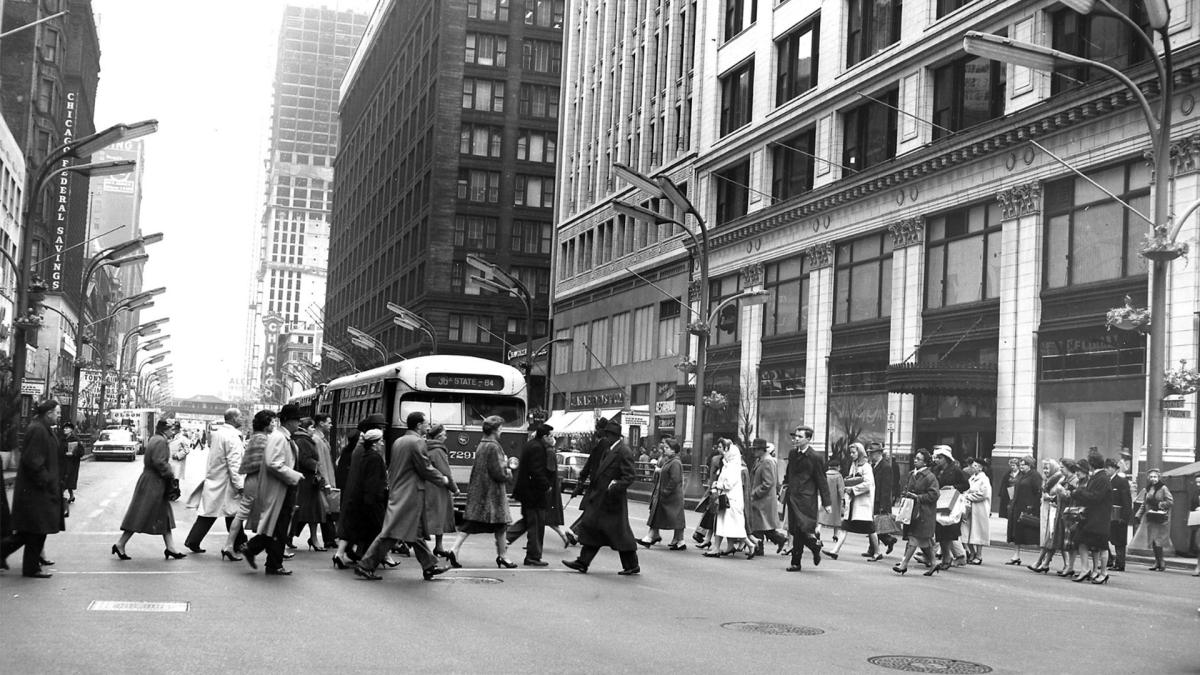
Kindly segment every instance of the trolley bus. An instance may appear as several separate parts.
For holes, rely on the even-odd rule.
[[[330,414],[334,425],[332,444],[344,445],[348,436],[362,419],[373,413],[383,413],[387,423],[385,440],[388,446],[406,431],[406,417],[413,412],[423,412],[431,423],[443,424],[447,433],[446,445],[453,476],[460,488],[455,507],[461,510],[477,446],[482,436],[482,419],[492,415],[502,417],[501,441],[508,456],[519,456],[527,434],[527,394],[525,378],[519,369],[497,362],[469,356],[435,355],[414,358],[336,379],[329,384],[318,402],[303,392],[292,399],[295,403],[316,407],[314,411]]]

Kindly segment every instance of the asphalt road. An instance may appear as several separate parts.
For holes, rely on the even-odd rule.
[[[85,463],[67,532],[50,537],[46,553],[57,562],[48,581],[20,577],[18,554],[14,571],[0,572],[0,671],[12,673],[218,671],[351,672],[433,670],[453,672],[631,672],[650,668],[694,672],[888,672],[867,659],[887,655],[938,657],[982,664],[998,672],[1110,673],[1135,671],[1200,672],[1200,580],[1180,571],[1115,573],[1107,586],[1080,584],[1001,565],[1009,552],[987,548],[984,566],[961,568],[925,579],[916,566],[903,578],[889,570],[895,556],[873,564],[860,557],[866,542],[853,535],[839,558],[789,575],[784,557],[706,559],[695,550],[671,552],[660,546],[641,553],[642,576],[619,578],[617,554],[603,550],[586,576],[561,567],[558,558],[574,556],[548,535],[547,569],[496,570],[490,537],[474,535],[463,548],[464,567],[425,583],[414,559],[384,573],[384,582],[365,582],[332,567],[329,553],[299,551],[289,564],[293,577],[269,577],[218,557],[224,529],[219,523],[204,544],[210,552],[164,562],[161,538],[136,534],[126,550],[134,559],[123,563],[109,553],[142,463]],[[102,611],[94,602],[184,603],[178,611],[131,611],[169,606],[115,605],[119,611]],[[176,537],[181,547],[194,513],[176,504]],[[645,505],[632,504],[634,531],[642,536]],[[184,492],[198,476],[201,457],[193,456]],[[508,556],[520,561],[520,540]]]

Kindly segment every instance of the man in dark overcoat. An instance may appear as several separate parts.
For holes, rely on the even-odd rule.
[[[751,450],[755,462],[752,470],[749,484],[750,500],[747,511],[748,521],[748,530],[759,539],[752,557],[764,555],[764,538],[776,544],[782,550],[788,539],[778,531],[778,511],[777,507],[778,495],[777,462],[768,452],[768,444],[764,439],[758,438],[753,440]]]
[[[1129,481],[1121,470],[1121,463],[1110,458],[1105,460],[1105,469],[1109,475],[1114,507],[1110,516],[1110,534],[1109,539],[1114,551],[1109,561],[1108,568],[1115,571],[1125,571],[1129,523],[1132,517],[1132,499]]]
[[[891,461],[885,458],[882,445],[876,442],[870,442],[867,448],[869,460],[873,474],[875,489],[873,515],[890,515],[893,500],[892,467]],[[878,534],[878,541],[886,547],[886,552],[890,554],[897,540],[893,534]],[[864,556],[871,557],[879,553],[871,547]]]
[[[811,427],[800,425],[790,435],[792,449],[789,453],[781,498],[785,502],[788,519],[788,531],[794,538],[790,565],[786,570],[796,572],[801,570],[803,546],[811,550],[814,565],[819,565],[822,545],[816,535],[818,504],[818,494],[823,501],[825,512],[830,512],[832,502],[826,477],[824,460],[814,452],[810,444],[814,433]]]
[[[527,566],[542,567],[549,565],[542,558],[545,528],[547,521],[550,496],[555,481],[555,471],[549,467],[548,458],[553,447],[552,426],[543,423],[535,429],[535,437],[527,442],[523,449],[512,494],[521,504],[521,519],[510,528],[507,535],[510,544],[522,534],[527,534],[526,552],[523,564]]]
[[[604,429],[608,424],[608,420],[603,417],[596,419],[594,435],[595,439],[588,450],[588,457],[577,478],[576,485],[572,492],[571,499],[579,496],[584,493],[588,482],[596,472],[599,462],[608,446],[604,433]],[[581,511],[584,506],[581,502]]]
[[[610,421],[603,427],[604,440],[594,452],[601,453],[581,503],[583,515],[575,526],[581,545],[579,557],[573,561],[563,560],[565,566],[585,574],[600,547],[608,546],[619,552],[623,569],[618,574],[626,576],[640,573],[635,539],[630,526],[628,516],[627,489],[636,477],[634,454],[622,437],[621,425]]]
[[[51,428],[58,421],[59,405],[55,400],[46,400],[35,408],[36,418],[27,426],[15,483],[10,524],[15,533],[0,542],[0,568],[7,568],[5,561],[8,556],[23,546],[22,576],[35,578],[49,578],[52,574],[42,571],[43,558],[42,553],[47,535],[65,530],[61,485],[59,440]]]

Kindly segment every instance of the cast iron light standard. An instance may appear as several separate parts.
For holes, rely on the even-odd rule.
[[[144,361],[138,366],[135,380],[134,395],[135,406],[138,401],[143,381],[143,377],[142,373],[144,368],[149,365],[160,363],[170,354],[170,351],[165,351],[156,354]],[[163,366],[166,368],[170,366]]]
[[[381,359],[381,365],[386,365],[388,360],[386,347],[382,342],[366,333],[352,326],[347,326],[347,332],[350,336],[351,344],[365,350],[372,350],[378,353]]]
[[[527,386],[532,375],[533,335],[533,297],[529,290],[516,276],[481,257],[469,253],[465,259],[468,264],[483,273],[483,275],[471,275],[470,280],[493,291],[516,298],[522,303],[526,311],[526,358],[522,366],[527,380]]]
[[[30,316],[30,294],[35,276],[32,269],[32,221],[41,206],[41,195],[53,174],[72,168],[63,165],[67,161],[89,157],[95,152],[118,142],[135,139],[156,132],[158,127],[158,120],[147,120],[131,124],[118,124],[96,133],[70,141],[51,150],[43,162],[28,175],[25,210],[20,224],[21,246],[18,260],[17,298],[14,307],[13,378],[18,381],[24,377],[27,354],[28,329],[37,327],[38,322]],[[94,165],[82,165],[73,168],[76,173],[107,170],[118,163],[104,162]]]
[[[407,330],[423,332],[430,339],[431,347],[431,354],[437,354],[438,348],[436,331],[432,323],[415,313],[392,302],[387,302],[387,309],[393,313],[393,323]]]
[[[1167,315],[1167,275],[1170,261],[1186,253],[1186,245],[1176,245],[1174,240],[1179,228],[1173,228],[1169,202],[1171,174],[1170,153],[1171,115],[1173,100],[1172,52],[1168,28],[1170,17],[1167,0],[1144,0],[1143,4],[1151,29],[1158,33],[1163,49],[1162,56],[1158,54],[1153,41],[1128,15],[1120,12],[1107,0],[1062,0],[1063,4],[1082,14],[1091,13],[1098,3],[1104,16],[1110,16],[1124,23],[1145,47],[1156,71],[1160,95],[1158,111],[1152,107],[1139,87],[1122,71],[1107,64],[1038,45],[973,31],[966,32],[962,47],[969,54],[1039,70],[1053,72],[1057,67],[1080,65],[1099,69],[1113,76],[1130,91],[1145,116],[1154,162],[1152,227],[1141,254],[1149,260],[1151,306],[1150,347],[1147,366],[1148,383],[1145,404],[1145,440],[1148,466],[1161,466],[1163,450],[1163,407],[1166,356],[1165,351]],[[1134,453],[1133,470],[1136,476],[1137,453]]]
[[[548,359],[546,370],[546,384],[545,407],[548,415],[552,412],[552,359]],[[553,338],[548,341],[539,348],[533,357],[537,357],[545,354],[549,355],[549,349],[554,343],[573,344],[575,339],[569,337]]]
[[[118,386],[118,406],[125,401],[126,387],[124,383],[124,369],[126,349],[130,339],[136,336],[147,337],[160,333],[162,325],[169,321],[168,317],[147,322],[138,326],[129,332],[122,341],[119,357],[117,374]]]

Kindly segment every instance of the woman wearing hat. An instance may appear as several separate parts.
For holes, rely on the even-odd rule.
[[[822,553],[835,560],[847,538],[846,534],[853,533],[867,535],[870,544],[877,552],[868,560],[877,561],[883,558],[882,554],[878,552],[879,544],[874,534],[874,498],[875,488],[873,472],[868,462],[867,454],[862,443],[854,442],[848,446],[851,464],[844,490],[848,500],[848,507],[843,520],[843,535],[831,551],[822,548]]]
[[[424,493],[426,522],[425,533],[435,538],[434,554],[450,560],[450,554],[443,549],[444,534],[455,532],[454,508],[452,495],[459,492],[457,483],[451,479],[443,490],[434,486],[426,486]],[[426,434],[426,449],[431,465],[446,477],[452,476],[446,444],[447,434],[444,425],[435,423],[431,425]]]
[[[507,560],[507,529],[511,521],[506,487],[513,481],[513,474],[507,457],[500,442],[499,430],[503,424],[503,418],[492,415],[482,421],[483,437],[477,447],[468,485],[464,522],[451,552],[451,563],[456,563],[463,544],[471,534],[489,533],[494,536],[497,555],[495,561],[498,568],[517,568],[517,563]]]
[[[370,428],[359,434],[360,447],[354,448],[350,466],[344,485],[339,523],[339,539],[346,543],[333,557],[334,566],[344,570],[352,564],[344,557],[350,548],[354,548],[360,556],[381,532],[387,510],[389,491],[387,479],[387,469],[381,452],[383,436],[382,428]]]
[[[1033,468],[1037,465],[1033,457],[1028,455],[1018,459],[1018,474],[1013,483],[1013,492],[1008,519],[1007,541],[1014,545],[1014,554],[1005,565],[1021,565],[1021,546],[1036,547],[1040,544],[1040,531],[1041,475]]]
[[[121,525],[122,534],[117,543],[112,546],[111,552],[122,560],[130,560],[124,549],[134,533],[156,534],[161,535],[165,544],[164,558],[168,560],[185,558],[186,554],[176,551],[172,533],[175,524],[171,503],[165,496],[174,478],[169,462],[170,454],[169,441],[173,429],[167,420],[159,420],[154,434],[147,444],[144,456],[144,468],[134,488],[134,494]]]
[[[1166,485],[1161,482],[1161,471],[1157,468],[1150,468],[1147,473],[1147,486],[1138,494],[1136,501],[1141,505],[1135,516],[1141,520],[1141,525],[1147,545],[1152,549],[1156,561],[1149,569],[1153,571],[1165,571],[1164,556],[1164,546],[1171,546],[1170,533],[1170,512],[1173,505],[1173,497]]]
[[[637,542],[641,545],[648,548],[661,540],[660,530],[673,530],[673,538],[668,546],[669,550],[684,550],[683,535],[685,527],[684,504],[682,486],[682,463],[678,456],[679,443],[674,439],[668,438],[660,441],[658,448],[661,453],[660,463],[655,470],[655,482],[650,499],[649,515],[647,523],[649,528],[648,534]]]
[[[1108,582],[1107,571],[1101,577],[1101,571],[1106,570],[1112,505],[1111,481],[1109,476],[1103,467],[1103,457],[1094,450],[1089,453],[1087,461],[1090,471],[1087,478],[1073,493],[1075,503],[1084,507],[1084,519],[1077,532],[1080,556],[1088,567],[1086,572],[1073,578],[1073,581],[1082,582],[1091,579],[1092,583],[1101,584]]]

